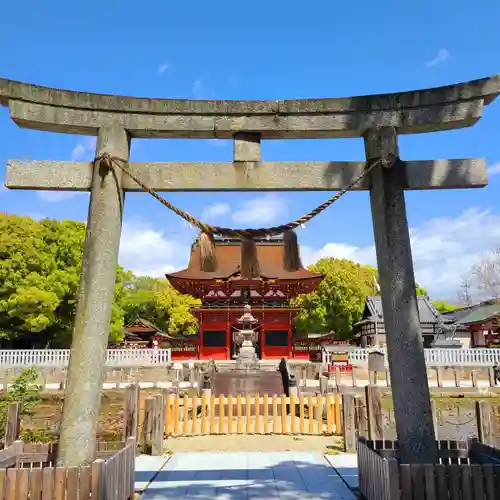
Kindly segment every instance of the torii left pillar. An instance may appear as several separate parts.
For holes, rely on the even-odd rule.
[[[98,166],[94,166],[83,258],[79,295],[74,328],[58,450],[57,466],[71,467],[89,464],[96,458],[96,438],[99,420],[102,384],[104,380],[106,365],[106,357],[115,284],[122,219],[124,197],[121,171],[104,169]],[[99,129],[96,150],[96,157],[106,152],[127,160],[129,156],[130,142],[127,132],[121,128],[110,127]]]

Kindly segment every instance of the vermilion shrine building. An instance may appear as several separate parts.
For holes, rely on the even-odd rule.
[[[239,239],[215,238],[217,266],[216,272],[205,272],[200,270],[200,248],[197,241],[192,246],[188,267],[181,271],[166,275],[173,287],[182,293],[189,294],[202,300],[202,305],[192,310],[199,320],[198,353],[198,359],[231,360],[235,353],[234,333],[238,328],[238,320],[243,314],[244,304],[250,304],[252,314],[257,320],[258,341],[257,352],[261,359],[278,359],[283,357],[309,359],[310,353],[309,342],[300,340],[294,334],[293,322],[298,310],[290,305],[290,300],[299,294],[313,292],[323,279],[323,275],[309,271],[304,268],[291,272],[285,270],[283,264],[283,239],[279,237],[256,240],[257,253],[261,271],[260,276],[254,280],[242,279],[240,272],[241,258],[241,248]],[[185,356],[177,352],[176,346],[172,345],[173,357],[178,359]]]

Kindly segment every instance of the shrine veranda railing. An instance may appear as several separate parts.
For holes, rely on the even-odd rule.
[[[485,366],[490,367],[500,363],[500,349],[428,349],[424,350],[427,366]],[[25,366],[54,367],[65,367],[69,364],[70,349],[45,349],[43,350],[0,350],[0,367],[20,367]],[[162,366],[170,364],[172,360],[171,349],[107,349],[106,366],[111,367],[135,367]],[[354,365],[367,363],[370,350],[361,348],[350,349],[349,350],[349,362]],[[324,350],[323,362],[330,364],[333,351]]]

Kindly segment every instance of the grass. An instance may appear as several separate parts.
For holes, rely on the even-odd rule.
[[[41,393],[41,400],[37,404],[33,415],[29,416],[23,416],[21,422],[21,437],[27,442],[50,442],[57,439],[59,426],[62,415],[62,411],[64,400],[64,391],[48,391]],[[123,425],[124,389],[111,389],[102,391],[102,397],[100,419],[98,433],[98,440],[103,441],[118,441],[122,440]],[[147,390],[143,389],[146,395],[159,392],[156,390]]]

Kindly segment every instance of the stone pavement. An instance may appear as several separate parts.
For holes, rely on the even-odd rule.
[[[144,491],[140,500],[189,499],[239,500],[245,499],[264,500],[282,499],[355,500],[355,496],[349,488],[357,489],[357,472],[355,455],[340,455],[324,457],[320,454],[305,452],[266,452],[210,453],[178,453],[171,457],[138,457],[136,464],[136,491]]]

